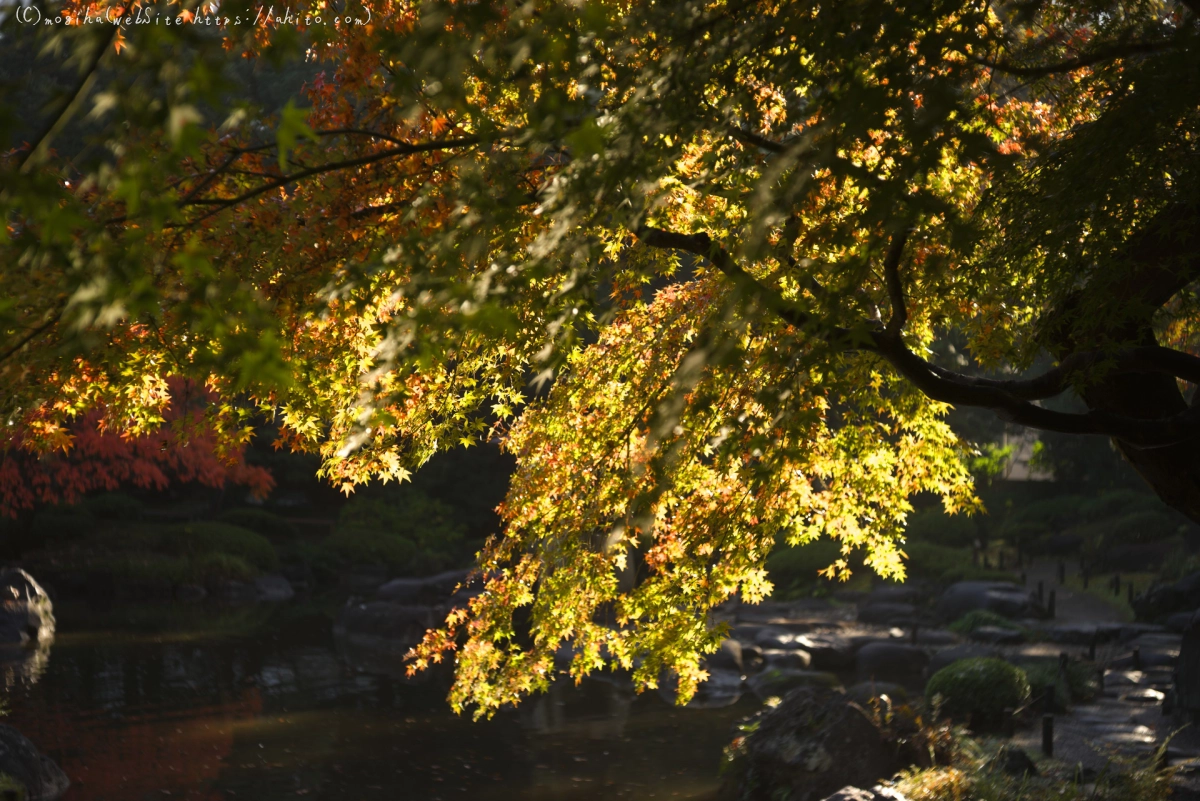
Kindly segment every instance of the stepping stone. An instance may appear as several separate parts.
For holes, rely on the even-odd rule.
[[[1104,677],[1104,683],[1106,687],[1134,686],[1143,686],[1146,682],[1146,675],[1144,672],[1135,670],[1106,670]]]
[[[1178,651],[1182,641],[1182,635],[1166,632],[1146,633],[1126,642],[1126,647],[1130,648],[1139,647],[1142,651],[1171,649]]]
[[[1161,691],[1148,688],[1142,688],[1120,695],[1122,701],[1147,704],[1161,704],[1166,695]]]
[[[1093,726],[1091,730],[1107,735],[1127,735],[1145,738],[1154,739],[1154,731],[1145,725],[1127,723],[1123,724],[1111,723],[1113,724],[1102,724]]]
[[[761,652],[764,659],[764,669],[768,670],[777,669],[790,669],[807,670],[811,665],[811,657],[808,652],[798,648],[796,649],[765,649]]]
[[[1157,741],[1153,733],[1144,734],[1137,732],[1125,732],[1123,733],[1117,733],[1107,734],[1099,738],[1102,741],[1115,744],[1130,746],[1145,746],[1152,745]]]
[[[938,647],[954,645],[961,641],[961,638],[956,634],[947,630],[937,629],[918,629],[917,645]]]

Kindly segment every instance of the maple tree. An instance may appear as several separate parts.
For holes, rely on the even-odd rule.
[[[91,492],[116,490],[128,486],[162,491],[176,484],[197,483],[207,487],[245,486],[253,495],[264,498],[275,485],[270,470],[245,463],[245,442],[230,446],[230,438],[209,429],[205,407],[218,399],[176,378],[165,382],[161,389],[171,399],[155,429],[134,435],[110,428],[103,408],[90,408],[66,425],[54,429],[52,450],[46,437],[36,449],[23,448],[18,434],[11,437],[0,451],[0,517],[12,517],[41,505],[74,504]]]
[[[14,148],[0,164],[2,413],[16,436],[8,447],[36,454],[60,446],[56,432],[92,408],[115,430],[153,431],[166,399],[148,388],[184,376],[227,399],[208,415],[220,436],[243,437],[255,407],[276,417],[280,446],[320,452],[323,476],[348,490],[371,479],[402,480],[440,449],[496,438],[518,459],[499,533],[479,556],[484,591],[413,652],[417,669],[455,652],[454,705],[486,713],[548,684],[559,646],[570,643],[575,678],[610,663],[629,667],[641,688],[673,671],[687,699],[721,637],[706,613],[736,593],[753,602],[770,592],[762,563],[781,532],[793,545],[831,536],[882,575],[903,578],[903,526],[915,493],[936,493],[950,512],[976,509],[965,444],[944,421],[949,405],[989,408],[1015,425],[1110,438],[1165,502],[1200,521],[1196,333],[1197,129],[1200,25],[1195,1],[1092,2],[939,0],[680,0],[676,2],[305,2],[290,20],[253,23],[256,8],[237,0],[204,7],[121,5],[177,24],[23,26],[9,16],[3,36],[75,54],[76,74],[34,127],[6,108]],[[243,57],[280,63],[303,56],[309,68],[303,97],[268,116],[249,102],[230,65]],[[930,346],[950,331],[962,336],[992,377],[966,376],[935,363]],[[57,156],[53,144],[78,119],[88,147]],[[1074,391],[1088,407],[1082,414],[1053,411],[1041,402]],[[105,12],[104,4],[64,6],[67,17]]]

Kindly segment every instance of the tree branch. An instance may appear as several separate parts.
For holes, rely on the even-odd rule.
[[[928,363],[906,347],[898,334],[903,323],[892,324],[901,318],[895,309],[887,328],[868,322],[866,341],[845,327],[826,327],[825,340],[846,350],[867,350],[882,356],[904,377],[931,399],[946,403],[990,409],[1005,420],[1028,427],[1065,433],[1092,434],[1114,437],[1141,448],[1163,447],[1184,441],[1200,434],[1200,404],[1174,417],[1145,420],[1095,410],[1080,414],[1058,412],[1036,405],[1030,401],[1059,394],[1070,386],[1070,379],[1085,370],[1110,365],[1131,371],[1168,373],[1192,382],[1200,382],[1200,357],[1160,347],[1136,348],[1112,354],[1091,352],[1072,355],[1051,371],[1031,379],[1004,381],[963,376]],[[636,234],[647,246],[683,250],[706,258],[735,283],[739,290],[759,301],[786,322],[801,328],[813,328],[814,316],[791,303],[737,265],[728,252],[705,233],[681,234],[643,225]],[[897,236],[890,249],[884,271],[895,276],[888,281],[893,304],[903,309],[903,293],[899,292],[898,267],[904,236]]]
[[[1099,49],[1091,54],[1046,65],[1032,66],[1016,64],[1006,60],[991,60],[967,54],[968,61],[987,68],[1013,75],[1025,77],[1041,77],[1073,71],[1112,60],[1138,54],[1151,53],[1174,47],[1176,43],[1169,41],[1157,42],[1133,42]]]
[[[69,120],[78,106],[86,96],[95,80],[100,63],[111,47],[120,31],[120,26],[113,25],[110,33],[99,45],[91,61],[82,72],[79,79],[70,93],[65,103],[51,117],[35,138],[29,152],[21,162],[18,168],[19,174],[26,174],[33,167],[35,159],[41,156],[46,151],[56,135]]]
[[[41,324],[30,330],[14,344],[0,354],[0,362],[5,361],[18,352],[27,344],[35,338],[48,330],[56,324],[60,319],[62,315],[62,308],[60,307],[50,318],[46,320]]]
[[[884,264],[885,279],[892,308],[892,312],[885,330],[888,335],[898,339],[907,321],[907,311],[903,288],[898,269],[909,232],[905,230],[895,235]]]

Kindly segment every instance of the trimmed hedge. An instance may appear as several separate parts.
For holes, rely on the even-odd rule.
[[[925,692],[926,698],[932,700],[936,695],[941,697],[941,711],[954,720],[966,723],[977,729],[995,728],[1003,724],[1003,713],[1006,708],[1017,709],[1030,698],[1030,686],[1025,671],[1003,660],[991,658],[973,658],[956,662],[937,672],[928,682]]]

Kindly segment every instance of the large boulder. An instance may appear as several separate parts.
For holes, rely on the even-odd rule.
[[[955,620],[970,611],[985,610],[1011,618],[1037,617],[1041,613],[1029,591],[1015,584],[1007,582],[965,581],[950,585],[937,602],[937,613],[943,620]]]
[[[855,787],[846,787],[827,797],[824,801],[906,801],[905,797],[894,789],[877,786],[869,790],[862,789]]]
[[[55,630],[55,621],[51,600],[45,591],[28,573],[18,568],[6,568],[0,571],[0,645],[32,646],[52,640]]]
[[[404,652],[420,642],[426,632],[435,622],[434,609],[430,607],[403,605],[386,601],[358,602],[350,601],[343,607],[334,623],[334,636],[353,640],[358,644],[388,651]]]
[[[728,638],[722,641],[717,651],[705,657],[705,667],[711,670],[721,670],[732,671],[740,674],[745,672],[743,660],[743,649],[741,643],[734,639]]]
[[[855,672],[858,681],[874,681],[889,682],[911,687],[924,686],[925,672],[929,662],[929,655],[921,648],[905,644],[889,642],[875,642],[864,646],[857,652],[855,660]]]
[[[762,668],[766,670],[779,669],[793,669],[806,670],[811,667],[811,656],[808,652],[801,649],[765,649],[761,651],[764,664]]]
[[[709,670],[709,677],[697,686],[695,694],[686,705],[688,709],[699,709],[720,708],[734,705],[741,697],[745,686],[741,675],[738,671],[719,669]],[[662,698],[672,704],[676,703],[678,687],[674,677],[666,676],[660,683],[659,691]]]
[[[916,616],[916,606],[910,603],[894,602],[871,603],[860,608],[857,616],[858,622],[883,625],[910,625]]]
[[[295,596],[295,592],[289,580],[282,575],[271,574],[258,577],[253,581],[257,600],[265,602],[281,602],[290,600]]]
[[[1173,584],[1155,586],[1134,598],[1132,605],[1139,619],[1146,620],[1158,620],[1178,612],[1194,610],[1200,607],[1200,572],[1188,575]]]
[[[375,594],[378,599],[408,605],[434,605],[444,603],[452,599],[460,601],[478,592],[478,588],[472,590],[464,588],[458,590],[460,598],[455,596],[456,589],[470,578],[470,571],[466,569],[449,571],[428,577],[393,579],[377,587]]]
[[[0,773],[7,774],[26,788],[26,801],[53,801],[64,795],[70,784],[68,778],[54,761],[40,752],[29,740],[13,727],[0,724]]]
[[[903,766],[896,749],[844,694],[826,689],[804,688],[790,692],[778,706],[760,713],[756,728],[735,746],[723,797],[745,801],[773,801],[783,797],[793,801],[820,801],[850,786],[869,787],[893,775]]]
[[[835,671],[850,667],[854,664],[856,645],[850,638],[834,634],[807,634],[799,636],[795,641],[796,645],[810,654],[811,666],[814,670]]]
[[[761,699],[783,696],[792,690],[801,687],[815,687],[836,688],[841,684],[836,675],[831,673],[789,668],[778,668],[776,669],[766,669],[748,679],[746,683],[754,694]]]

